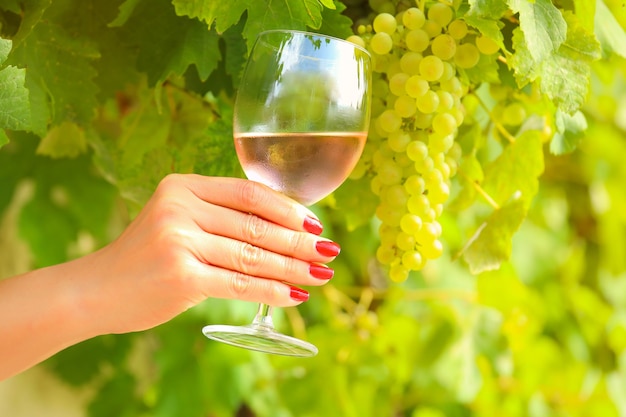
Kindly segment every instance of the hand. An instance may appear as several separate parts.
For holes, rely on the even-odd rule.
[[[164,179],[142,211],[116,241],[85,258],[84,279],[77,282],[79,294],[92,294],[86,301],[88,311],[96,309],[101,333],[117,333],[146,329],[162,323],[210,297],[229,298],[264,303],[276,306],[295,306],[308,298],[308,292],[298,287],[322,285],[332,277],[333,271],[322,264],[332,261],[339,252],[339,245],[318,236],[323,227],[312,212],[287,197],[260,184],[248,180],[173,174]]]

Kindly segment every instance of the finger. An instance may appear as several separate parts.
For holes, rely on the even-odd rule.
[[[326,263],[332,261],[339,253],[340,249],[339,245],[327,239],[319,237],[309,233],[292,230],[264,219],[256,215],[247,213],[203,202],[193,207],[195,221],[206,233],[218,235],[239,241],[248,243],[267,250],[292,257],[296,257],[305,261]]]
[[[197,239],[203,239],[199,247],[205,252],[196,254],[199,259],[203,262],[226,269],[257,277],[289,282],[299,285],[321,285],[327,282],[333,275],[333,270],[322,264],[309,262],[276,253],[251,244],[220,236],[204,234]]]
[[[322,231],[322,225],[314,213],[302,205],[282,194],[262,184],[248,180],[233,178],[225,178],[207,177],[190,174],[183,177],[187,187],[199,198],[207,202],[217,205],[231,208],[239,211],[251,213],[275,223],[294,230],[306,231],[319,235]]]
[[[308,300],[310,294],[306,290],[276,280],[260,278],[211,265],[204,265],[201,270],[202,276],[200,280],[200,285],[205,297],[223,298],[262,303],[278,307],[285,307],[294,306]]]

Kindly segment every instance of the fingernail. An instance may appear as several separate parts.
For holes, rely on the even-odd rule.
[[[310,273],[310,275],[316,278],[321,279],[328,280],[332,278],[334,274],[334,270],[326,266],[317,264],[311,264],[309,269]]]
[[[306,231],[312,233],[316,235],[320,235],[323,231],[323,227],[320,221],[319,220],[309,216],[305,217],[305,218],[303,226]]]
[[[337,243],[330,241],[318,241],[316,244],[316,249],[318,253],[324,256],[332,257],[337,256],[340,252],[340,247]]]
[[[296,287],[291,286],[293,287],[290,287],[290,296],[293,300],[300,301],[307,301],[309,298],[309,294],[306,290]]]

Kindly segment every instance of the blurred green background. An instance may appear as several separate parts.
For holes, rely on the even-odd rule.
[[[485,208],[479,204],[445,211],[442,220],[445,254],[402,284],[391,283],[373,257],[378,243],[376,219],[354,225],[358,206],[342,205],[352,194],[352,184],[314,207],[326,227],[324,235],[341,243],[342,254],[332,265],[336,272],[331,284],[311,290],[311,299],[298,308],[280,309],[274,318],[279,329],[317,344],[320,354],[312,359],[267,356],[208,341],[199,331],[207,323],[248,324],[257,307],[247,303],[210,299],[162,326],[137,334],[101,336],[70,348],[29,371],[0,383],[0,416],[45,416],[332,417],[599,416],[626,417],[626,163],[626,66],[622,57],[605,57],[592,65],[590,95],[583,109],[589,127],[572,140],[579,143],[576,151],[555,157],[545,144],[545,168],[527,218],[513,238],[510,259],[495,270],[472,275],[458,254]],[[1,36],[14,42],[6,64],[26,69],[25,86],[30,90],[30,126],[6,130],[0,140],[0,183],[0,278],[86,254],[115,238],[135,214],[164,175],[171,171],[242,176],[232,145],[232,99],[247,49],[259,30],[276,27],[315,30],[344,38],[353,32],[352,21],[368,15],[366,1],[318,2],[263,1],[249,4],[191,1],[12,0],[0,2]]]

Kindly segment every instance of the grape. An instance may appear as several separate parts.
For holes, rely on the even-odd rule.
[[[396,237],[396,246],[400,249],[404,251],[413,250],[416,244],[416,238],[411,234],[406,233],[401,231]]]
[[[401,117],[393,110],[388,109],[383,112],[378,118],[378,120],[383,130],[388,133],[394,132],[400,129],[402,122]]]
[[[400,264],[396,265],[394,265],[390,268],[389,272],[389,276],[392,281],[397,282],[404,282],[408,278],[409,272],[410,272],[408,268]]]
[[[518,102],[515,102],[510,104],[505,107],[502,113],[502,122],[507,125],[514,126],[519,126],[525,121],[526,117],[526,111],[523,105]]]
[[[441,3],[434,3],[430,8],[427,13],[428,19],[434,21],[443,27],[447,26],[453,18],[453,11],[448,5]]]
[[[456,69],[453,65],[448,62],[443,62],[444,68],[443,74],[442,75],[439,82],[449,80],[454,77],[456,73]]]
[[[378,33],[383,32],[392,35],[396,31],[397,23],[395,18],[392,14],[386,13],[380,13],[374,18],[373,25],[374,31]]]
[[[356,45],[362,47],[366,47],[365,42],[361,36],[355,35],[351,35],[353,36],[349,36],[346,40]]]
[[[408,118],[414,115],[417,111],[415,99],[405,95],[396,99],[394,104],[394,108],[398,115],[404,118]]]
[[[421,194],[419,195],[414,195],[410,197],[407,203],[408,212],[419,216],[423,216],[430,208],[430,204],[428,199],[425,195]]]
[[[386,246],[379,246],[376,253],[376,258],[381,264],[385,265],[389,265],[396,257],[395,251],[392,247]]]
[[[449,92],[442,90],[438,90],[437,94],[439,98],[439,107],[438,105],[437,111],[442,112],[451,110],[455,104],[454,99],[454,97]]]
[[[420,252],[416,250],[406,251],[402,256],[402,265],[406,268],[413,270],[418,270],[422,269],[424,265],[424,261],[422,256]]]
[[[467,24],[462,20],[453,20],[448,26],[448,32],[453,38],[458,40],[463,39],[467,35],[468,31]]]
[[[401,131],[396,131],[398,132],[391,133],[388,138],[388,143],[390,148],[395,152],[404,152],[411,141],[411,136],[407,132]]]
[[[385,185],[390,185],[395,184],[400,182],[402,178],[402,171],[400,167],[392,160],[384,160],[378,168],[378,175],[382,184]]]
[[[429,198],[432,203],[437,204],[445,202],[448,198],[450,193],[449,187],[444,181],[440,181],[430,185],[429,190]]]
[[[390,206],[397,207],[401,207],[405,206],[408,200],[409,196],[403,185],[399,184],[393,184],[387,188],[385,193],[383,197]]]
[[[406,81],[405,88],[405,92],[411,97],[416,98],[421,96],[425,94],[430,88],[428,81],[427,81],[419,76],[413,75]]]
[[[422,219],[417,215],[409,213],[403,215],[400,221],[400,227],[402,231],[410,235],[414,235],[421,229],[422,225]]]
[[[447,34],[442,34],[434,38],[431,44],[431,49],[433,54],[443,60],[447,60],[452,58],[455,54],[456,50],[456,43],[453,37]]]
[[[401,72],[397,72],[399,73],[394,74],[389,81],[389,89],[391,93],[397,96],[403,96],[406,92],[405,87],[406,83],[409,78],[408,74]]]
[[[443,152],[447,152],[451,147],[454,142],[454,134],[443,135],[435,132],[429,136],[429,146],[434,152],[438,153]]]
[[[418,161],[423,161],[428,155],[428,146],[423,142],[418,140],[414,140],[409,143],[406,148],[406,153],[409,158],[413,161],[417,162]]]
[[[439,97],[436,92],[430,90],[421,96],[416,98],[416,105],[418,110],[423,113],[427,114],[435,112],[439,105]]]
[[[472,43],[466,43],[461,45],[457,46],[456,51],[454,58],[455,63],[461,68],[468,69],[474,67],[478,62],[480,58],[480,53],[477,48]]]
[[[428,34],[429,38],[433,38],[442,33],[442,26],[438,23],[432,20],[427,20],[423,27],[423,30]]]
[[[434,116],[432,123],[433,130],[438,134],[444,136],[452,134],[456,131],[457,127],[456,120],[451,114],[447,113],[440,113]]]
[[[407,48],[411,51],[418,52],[422,52],[427,49],[430,43],[430,36],[424,30],[420,29],[408,31],[405,36],[405,41]]]
[[[422,176],[416,175],[415,174],[410,176],[405,180],[404,185],[406,191],[411,195],[418,195],[423,193],[425,189],[425,182]]]
[[[443,74],[444,68],[442,60],[438,56],[430,55],[423,58],[420,62],[419,66],[420,74],[425,80],[430,81],[435,81],[439,79]]]
[[[439,240],[435,239],[427,242],[420,246],[420,249],[423,256],[428,259],[435,259],[441,256],[443,252],[443,245]]]
[[[400,60],[400,67],[403,72],[408,74],[413,75],[419,74],[419,64],[423,57],[420,53],[412,51],[408,51],[404,53]]]
[[[417,8],[413,7],[406,10],[405,11],[402,17],[402,21],[404,26],[409,29],[413,30],[421,28],[425,22],[425,17],[422,11]]]
[[[486,55],[490,55],[498,52],[500,48],[496,42],[490,38],[485,36],[480,36],[475,39],[475,43],[477,47],[480,52]]]
[[[414,126],[420,129],[428,129],[431,127],[433,115],[431,114],[425,114],[418,110],[415,115],[414,118]]]
[[[388,54],[391,50],[393,46],[393,41],[390,35],[384,32],[380,32],[375,34],[370,41],[370,47],[373,52],[377,54],[382,55]]]

